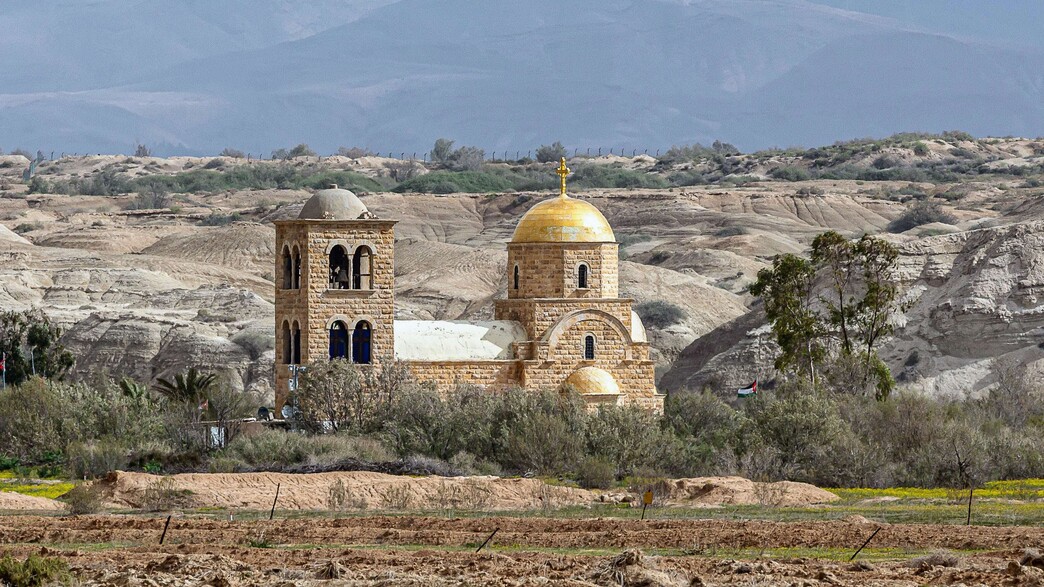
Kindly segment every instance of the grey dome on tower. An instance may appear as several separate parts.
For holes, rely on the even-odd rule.
[[[304,205],[299,214],[298,219],[323,220],[355,220],[368,215],[368,211],[366,207],[353,192],[335,187],[316,192]]]

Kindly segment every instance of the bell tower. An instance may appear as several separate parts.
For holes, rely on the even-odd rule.
[[[394,351],[394,221],[378,220],[352,192],[333,187],[315,194],[306,202],[297,219],[275,222],[276,228],[276,409],[280,410],[294,390],[299,369],[315,360],[341,358],[364,367],[392,359]]]

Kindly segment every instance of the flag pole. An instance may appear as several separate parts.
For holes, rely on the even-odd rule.
[[[6,352],[4,352],[0,361],[0,372],[2,372],[2,389],[6,390]]]

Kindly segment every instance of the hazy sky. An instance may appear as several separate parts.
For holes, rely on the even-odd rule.
[[[997,43],[1007,43],[1044,49],[1044,1],[1040,0],[814,0],[815,3],[888,17],[929,29],[961,36],[975,37]]]

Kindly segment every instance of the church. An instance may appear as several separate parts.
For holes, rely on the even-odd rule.
[[[618,244],[610,224],[594,205],[567,195],[566,181],[569,171],[563,158],[557,172],[561,178],[560,195],[535,204],[520,220],[507,247],[507,298],[495,300],[494,321],[424,321],[395,319],[394,220],[376,218],[351,191],[334,188],[318,191],[306,202],[297,219],[276,221],[276,405],[281,409],[295,385],[298,368],[316,360],[345,359],[365,369],[388,361],[402,361],[419,382],[428,382],[444,393],[459,384],[476,385],[494,391],[517,387],[534,390],[574,388],[589,404],[635,405],[662,412],[663,396],[657,393],[645,329],[632,307],[633,300],[618,296]]]

